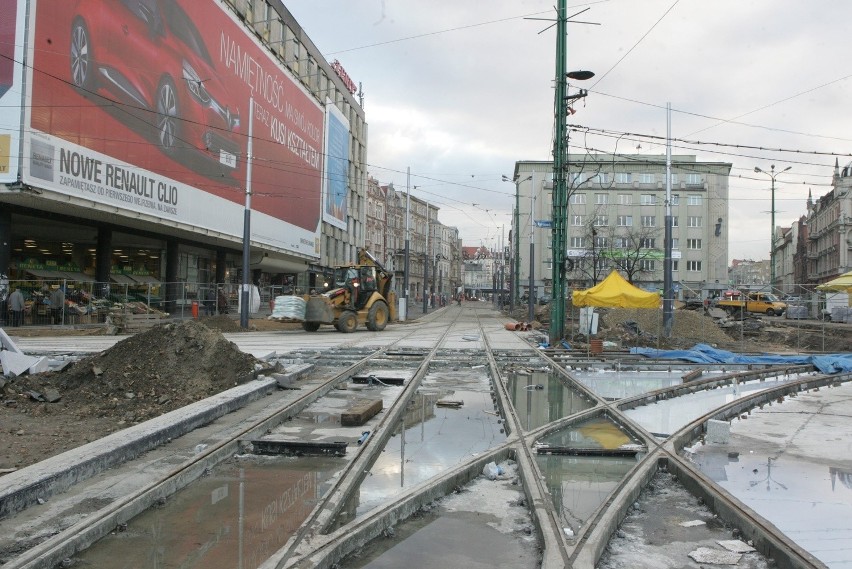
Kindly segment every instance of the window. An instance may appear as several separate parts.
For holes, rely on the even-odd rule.
[[[677,194],[672,194],[671,199],[671,205],[674,206],[678,206],[679,204],[679,195]]]
[[[632,201],[632,197],[631,194],[618,194],[618,204],[621,205],[631,205]]]
[[[698,228],[702,227],[702,218],[699,216],[688,216],[688,227],[693,228]]]
[[[687,239],[687,249],[700,250],[701,248],[701,239],[697,239],[689,238],[691,239]]]
[[[641,238],[640,241],[640,248],[646,248],[651,249],[655,248],[655,238]]]
[[[604,227],[608,226],[608,216],[604,215],[597,215],[596,217],[595,215],[594,226],[597,227]]]
[[[642,216],[642,227],[656,227],[656,217],[654,216]]]
[[[577,172],[570,175],[571,181],[573,185],[578,186],[582,184],[590,178],[589,174],[581,172]]]
[[[604,193],[596,193],[595,196],[595,203],[598,205],[604,205],[608,204],[608,194]]]
[[[583,226],[584,224],[584,216],[582,215],[573,215],[572,218],[572,225],[575,226]]]
[[[653,194],[642,194],[640,198],[641,205],[656,205],[656,196]]]
[[[581,205],[586,204],[586,194],[578,193],[573,193],[570,198],[570,203],[576,205]]]
[[[672,249],[678,249],[679,247],[679,238],[672,238]]]
[[[672,260],[672,271],[677,271],[679,262],[678,260]]]
[[[607,248],[609,245],[609,239],[606,237],[600,236],[596,236],[595,239],[595,246],[598,248]]]
[[[650,173],[641,173],[639,176],[639,182],[643,184],[651,184],[655,182],[655,178],[654,174]]]
[[[621,249],[626,249],[630,247],[630,239],[627,237],[617,237],[614,241],[615,247]]]
[[[687,271],[701,271],[701,261],[693,260],[689,260],[691,261],[687,261]]]
[[[632,182],[632,174],[624,172],[615,173],[615,182],[623,184],[630,183]]]
[[[655,271],[655,261],[651,259],[640,259],[640,270],[645,271]]]
[[[629,215],[618,215],[617,218],[617,226],[622,227],[633,227],[633,216]]]
[[[679,220],[678,216],[672,216],[672,228],[679,227]]]
[[[609,267],[609,259],[602,257],[600,257],[595,260],[595,264],[598,270],[604,271],[608,269]]]
[[[678,182],[678,175],[674,173],[672,173],[670,177],[671,182],[671,186],[675,186]]]
[[[570,242],[570,246],[573,248],[584,248],[585,246],[585,238],[583,237],[571,237]]]
[[[688,200],[687,204],[690,206],[701,206],[702,204],[702,196],[700,195],[688,195]]]
[[[687,185],[702,185],[702,180],[700,174],[688,174],[686,180]]]

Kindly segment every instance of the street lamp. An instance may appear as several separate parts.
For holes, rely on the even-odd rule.
[[[514,239],[513,248],[513,273],[511,305],[512,311],[519,302],[519,258],[520,242],[519,219],[519,185],[524,182],[532,179],[532,175],[521,180],[517,177],[513,179],[503,175],[502,180],[506,182],[510,181],[514,183],[516,188],[515,193],[515,206],[513,220],[513,235]]]
[[[771,178],[771,228],[770,251],[770,292],[775,287],[775,254],[774,250],[775,228],[775,182],[776,176],[791,169],[791,165],[778,172],[775,172],[775,166],[773,163],[770,168],[770,172],[767,172],[758,167],[753,168],[755,173],[761,173],[765,174]]]

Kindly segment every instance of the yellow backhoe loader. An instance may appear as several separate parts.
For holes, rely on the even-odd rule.
[[[388,322],[397,320],[397,300],[395,292],[391,288],[393,274],[387,271],[367,249],[360,249],[358,255],[358,263],[336,268],[324,292],[305,296],[306,306],[305,317],[302,325],[305,330],[310,332],[317,331],[322,324],[334,324],[338,331],[348,333],[355,331],[360,324],[373,332],[384,330]]]

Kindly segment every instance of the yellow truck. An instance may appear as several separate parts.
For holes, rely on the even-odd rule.
[[[715,307],[720,308],[732,315],[740,316],[744,313],[758,313],[770,316],[782,315],[787,309],[786,303],[780,301],[774,294],[761,292],[752,292],[744,294],[740,291],[726,291],[722,296],[712,304]]]

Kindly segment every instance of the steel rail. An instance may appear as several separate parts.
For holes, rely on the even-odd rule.
[[[257,419],[228,438],[211,445],[167,474],[110,504],[26,551],[4,564],[4,569],[52,569],[64,560],[87,548],[122,524],[127,522],[159,501],[188,486],[204,473],[237,452],[241,442],[261,435],[325,395],[338,383],[363,369],[371,360],[380,357],[403,341],[417,334],[418,330],[414,329],[385,346],[375,350],[292,401]]]

